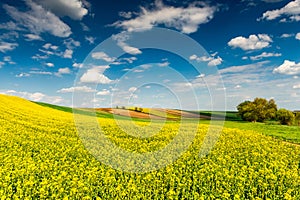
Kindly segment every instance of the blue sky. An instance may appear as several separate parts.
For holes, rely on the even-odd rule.
[[[128,105],[135,105],[147,107],[163,107],[189,109],[221,109],[234,110],[240,102],[257,97],[274,98],[278,106],[293,110],[300,109],[300,0],[288,1],[281,0],[197,1],[158,0],[154,1],[119,1],[113,0],[104,2],[88,0],[30,0],[16,1],[2,0],[0,7],[0,93],[20,96],[31,100],[71,106],[106,107]],[[73,94],[76,99],[72,101]]]

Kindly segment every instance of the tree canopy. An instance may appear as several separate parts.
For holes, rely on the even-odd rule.
[[[294,114],[292,114],[294,113],[290,111],[285,109],[279,109],[277,112],[277,118],[280,122],[281,124],[286,125],[291,125],[293,122],[295,118]]]
[[[269,101],[263,98],[255,98],[254,101],[245,101],[241,103],[237,106],[238,112],[242,119],[246,121],[256,122],[256,121],[260,122],[264,122],[265,120],[274,119],[276,118],[277,106],[274,100],[273,99],[269,100]]]

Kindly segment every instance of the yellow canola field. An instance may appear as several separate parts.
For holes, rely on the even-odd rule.
[[[199,158],[198,154],[204,137],[208,128],[208,125],[200,125],[195,140],[188,150],[173,164],[156,171],[140,174],[122,172],[111,168],[98,161],[86,150],[77,134],[72,114],[44,107],[20,98],[0,95],[0,199],[7,199],[296,199],[300,199],[300,147],[282,142],[278,140],[249,131],[224,128],[222,134],[212,152],[204,158]],[[164,125],[161,132],[156,136],[146,139],[136,138],[127,135],[114,123],[113,119],[98,119],[109,137],[116,144],[131,151],[145,152],[160,148],[173,138],[177,131],[178,126],[177,122],[171,122]],[[184,130],[189,134],[189,128]],[[143,126],[143,121],[138,123]]]

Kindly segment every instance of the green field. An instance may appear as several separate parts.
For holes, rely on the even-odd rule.
[[[15,97],[0,95],[0,195],[2,199],[294,199],[300,199],[300,173],[299,169],[300,153],[300,146],[285,142],[269,135],[285,134],[285,140],[297,142],[299,138],[299,128],[255,123],[248,123],[227,121],[217,142],[210,153],[204,157],[199,157],[203,142],[209,128],[209,120],[201,120],[194,139],[192,126],[198,125],[196,120],[185,120],[182,125],[183,134],[175,141],[174,152],[186,139],[193,139],[192,143],[182,154],[179,158],[170,164],[157,170],[141,173],[132,173],[125,170],[115,169],[96,159],[85,147],[82,140],[78,135],[73,116],[70,109],[46,104],[37,104]],[[121,148],[133,153],[145,153],[159,150],[175,139],[180,127],[179,121],[169,121],[165,123],[156,120],[151,123],[152,127],[148,129],[149,121],[135,121],[137,127],[133,127],[126,118],[121,119],[122,129],[110,116],[96,118],[104,131],[105,137]],[[130,134],[145,134],[160,127],[156,134],[150,137],[135,137]],[[163,162],[171,159],[170,155],[160,158],[152,158],[149,163],[155,162],[161,158]],[[90,111],[86,110],[78,115],[90,120]],[[117,155],[105,157],[106,161],[114,160],[118,162]],[[135,167],[135,163],[128,162],[128,169]],[[90,124],[83,122],[90,131]],[[125,166],[121,159],[119,166]]]
[[[201,112],[193,111],[187,111],[189,112],[198,114],[211,117],[212,115],[216,117],[224,117],[225,121],[224,126],[228,128],[235,128],[243,130],[252,130],[257,132],[263,134],[277,138],[291,143],[300,144],[300,126],[290,126],[268,123],[255,123],[245,122],[238,116],[236,111],[221,112],[215,111],[214,112],[208,111],[199,111]],[[54,105],[45,103],[35,102],[40,105],[67,112],[71,113],[73,112],[72,108]],[[112,114],[101,112],[95,112],[98,117],[111,118],[113,117]],[[152,114],[166,118],[166,114],[161,111],[156,111],[154,110]],[[200,124],[208,124],[211,122],[208,120],[201,120]],[[138,121],[143,121],[147,122],[147,119],[134,119]],[[143,113],[149,113],[148,109],[143,109]],[[129,119],[123,116],[124,120]],[[91,115],[88,111],[86,114]],[[132,107],[131,110],[134,110],[134,107]],[[86,112],[82,111],[83,115]],[[178,116],[175,117],[178,119]]]

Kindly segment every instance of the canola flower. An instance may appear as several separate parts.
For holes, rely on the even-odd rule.
[[[77,134],[72,114],[44,107],[20,98],[0,95],[0,199],[7,199],[288,199],[300,199],[300,170],[298,165],[300,160],[300,146],[292,145],[254,132],[235,129],[224,128],[221,136],[211,153],[205,157],[199,158],[198,154],[208,126],[200,124],[195,140],[188,150],[177,160],[172,164],[159,170],[142,174],[128,173],[112,169],[96,160],[85,148]],[[117,145],[129,151],[144,152],[155,150],[161,148],[169,142],[176,134],[178,123],[174,122],[166,123],[157,135],[146,139],[136,138],[125,134],[112,119],[99,119],[108,137]],[[145,122],[137,122],[141,125]],[[189,130],[186,127],[187,135]]]

